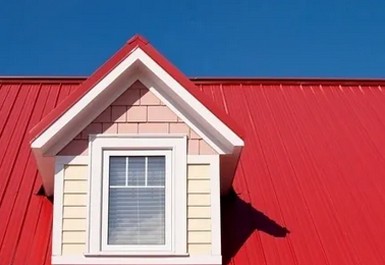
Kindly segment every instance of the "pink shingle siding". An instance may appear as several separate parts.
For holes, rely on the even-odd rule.
[[[139,133],[167,134],[171,133],[186,134],[188,138],[188,154],[193,155],[202,155],[215,154],[216,152],[199,136],[189,127],[172,111],[166,106],[151,92],[143,85],[138,81],[129,88],[105,110],[89,125],[70,143],[60,152],[60,155],[87,155],[88,141],[89,134],[97,134],[101,133],[116,134]]]

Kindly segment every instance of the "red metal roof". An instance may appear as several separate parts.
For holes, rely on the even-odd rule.
[[[235,194],[222,200],[222,221],[223,253],[225,264],[308,265],[332,265],[385,264],[385,195],[384,191],[385,185],[385,98],[383,80],[360,81],[338,80],[268,80],[200,79],[194,81],[207,97],[215,103],[246,129],[244,134],[245,146],[242,152],[234,181]],[[0,265],[50,264],[51,244],[52,203],[44,197],[36,195],[41,183],[29,145],[27,133],[34,126],[68,95],[75,91],[82,79],[8,79],[0,80]]]
[[[78,86],[80,82],[61,82],[45,80],[41,82],[0,80],[0,265],[21,264],[50,264],[51,248],[52,204],[46,197],[36,195],[41,185],[34,158],[31,153],[28,134],[29,130],[35,125]]]

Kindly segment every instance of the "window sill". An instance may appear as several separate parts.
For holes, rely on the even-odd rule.
[[[117,257],[111,256],[106,257],[100,256],[92,256],[86,257],[83,255],[75,256],[52,256],[52,261],[51,259],[53,265],[108,265],[112,264],[117,265],[126,265],[130,264],[135,265],[218,265],[222,264],[222,257],[220,256],[205,255],[197,256],[164,256],[158,257],[154,256],[138,257],[127,256],[123,257],[115,256]]]
[[[143,253],[135,252],[137,253],[131,252],[100,252],[98,253],[84,253],[85,258],[86,257],[189,257],[189,253],[177,253],[157,252],[149,252]]]

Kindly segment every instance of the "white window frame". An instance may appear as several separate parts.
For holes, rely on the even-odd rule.
[[[90,190],[89,196],[88,229],[88,253],[84,253],[91,256],[94,255],[113,254],[122,256],[135,256],[160,255],[158,256],[187,255],[187,216],[186,212],[187,202],[186,174],[187,160],[187,138],[185,135],[181,136],[169,135],[100,135],[90,135],[89,153],[90,163],[90,176],[89,180]],[[129,152],[140,152],[144,155],[149,154],[154,151],[161,152],[170,150],[170,176],[168,197],[170,196],[168,208],[170,207],[169,220],[166,220],[167,233],[169,233],[169,244],[157,246],[153,245],[149,246],[129,246],[115,247],[111,245],[106,245],[106,241],[103,237],[106,227],[103,228],[103,218],[105,218],[106,211],[102,208],[103,202],[103,187],[106,185],[103,182],[103,170],[102,166],[104,157],[103,153],[107,151],[118,152],[116,151]]]
[[[103,152],[103,187],[102,210],[102,234],[102,250],[111,251],[136,251],[140,252],[157,251],[171,251],[171,228],[172,224],[171,222],[172,218],[171,213],[171,186],[172,182],[171,173],[171,150],[148,150],[144,151],[140,150],[109,150]],[[108,224],[109,202],[108,204],[109,196],[109,160],[111,156],[147,156],[145,157],[154,156],[165,156],[165,230],[165,244],[163,245],[108,245]]]

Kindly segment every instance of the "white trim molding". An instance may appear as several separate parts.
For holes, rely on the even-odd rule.
[[[186,175],[187,155],[187,136],[174,136],[166,135],[160,136],[142,135],[138,136],[122,135],[94,135],[90,137],[90,182],[88,228],[88,252],[92,255],[104,255],[107,253],[126,252],[126,256],[142,254],[161,253],[171,255],[186,255],[187,237],[187,225],[186,200],[187,192],[186,183],[187,179]],[[103,162],[107,151],[107,156],[111,152],[131,152],[135,153],[139,152],[143,155],[147,153],[159,152],[168,153],[170,168],[169,184],[169,188],[166,192],[168,197],[166,211],[166,229],[168,237],[165,246],[148,248],[148,247],[138,247],[132,248],[128,246],[121,249],[114,247],[107,246],[101,231],[106,231],[102,221],[106,219],[106,207],[101,207],[103,204],[103,187],[106,183],[104,173],[105,166]]]
[[[203,256],[169,257],[137,257],[126,258],[118,256],[114,257],[96,257],[74,256],[56,256],[52,257],[52,264],[57,265],[120,265],[134,264],[139,265],[222,265],[222,256],[206,255],[201,255]]]
[[[102,168],[103,172],[102,189],[102,220],[101,249],[102,253],[110,251],[115,253],[116,251],[121,252],[126,251],[125,254],[130,253],[155,253],[163,251],[169,254],[172,250],[171,242],[172,242],[172,222],[176,217],[172,215],[177,213],[171,211],[172,201],[171,197],[173,188],[172,185],[174,181],[172,178],[173,174],[172,162],[172,149],[150,150],[108,150],[108,149],[103,152],[103,164]],[[146,157],[153,156],[163,156],[165,159],[165,184],[163,187],[165,194],[164,208],[165,212],[165,244],[161,245],[150,245],[146,244],[138,245],[112,245],[108,244],[108,231],[109,195],[110,191],[109,174],[110,167],[109,162],[111,156],[125,156],[123,157],[138,156]]]

